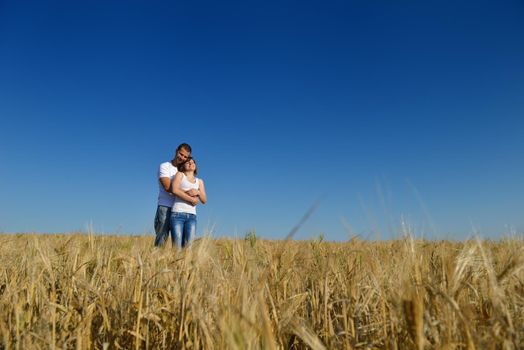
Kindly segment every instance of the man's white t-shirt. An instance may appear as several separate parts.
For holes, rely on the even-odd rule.
[[[158,205],[163,206],[172,207],[174,203],[175,196],[165,190],[163,186],[160,182],[160,178],[165,177],[169,178],[171,182],[178,171],[176,167],[170,162],[165,162],[160,165],[158,173],[159,191],[158,201]]]

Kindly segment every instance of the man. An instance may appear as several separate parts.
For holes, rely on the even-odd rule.
[[[154,224],[156,235],[154,245],[158,247],[163,245],[171,230],[170,223],[171,210],[174,202],[174,196],[171,191],[171,186],[172,180],[177,172],[177,166],[185,162],[190,156],[192,151],[190,145],[186,143],[182,143],[177,147],[175,155],[171,161],[163,163],[160,165],[158,173],[159,185],[159,192],[157,209]],[[197,195],[197,193],[191,193],[195,190],[191,190],[187,192],[191,196]]]

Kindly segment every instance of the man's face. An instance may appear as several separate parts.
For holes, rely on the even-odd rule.
[[[177,165],[180,164],[181,164],[187,160],[190,156],[190,152],[183,148],[182,148],[176,152],[176,157],[175,161]]]

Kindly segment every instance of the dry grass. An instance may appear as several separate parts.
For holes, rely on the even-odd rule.
[[[153,249],[153,237],[117,237],[86,235],[0,235],[0,349],[60,348],[91,349],[154,349],[158,348],[229,349],[518,349],[524,348],[524,261],[523,242],[517,239],[498,241],[439,242],[415,241],[409,238],[384,242],[351,241],[342,243],[247,240],[201,239],[185,251],[177,252],[169,248]]]

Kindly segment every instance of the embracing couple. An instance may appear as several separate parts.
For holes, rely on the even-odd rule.
[[[154,244],[158,247],[163,245],[171,233],[172,245],[176,247],[184,247],[188,245],[196,233],[196,205],[200,202],[205,205],[207,199],[203,180],[196,177],[197,173],[197,168],[195,160],[191,156],[192,151],[190,145],[186,143],[182,143],[177,147],[175,155],[173,159],[160,165],[158,173],[159,189],[158,204],[154,224],[156,235]]]

